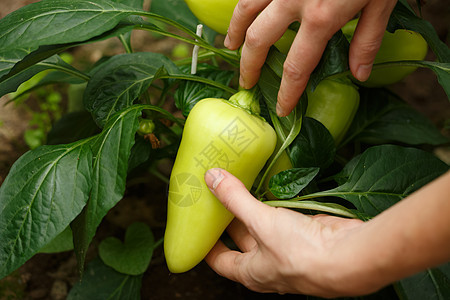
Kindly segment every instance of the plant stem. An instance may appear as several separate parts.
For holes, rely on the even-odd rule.
[[[300,209],[306,209],[324,212],[331,213],[333,214],[351,218],[359,218],[346,208],[340,205],[333,203],[322,203],[314,201],[306,201],[284,200],[273,200],[271,201],[264,201],[264,203],[270,206],[276,207],[280,207]]]
[[[229,98],[229,102],[245,110],[253,115],[259,116],[260,112],[260,103],[259,105],[260,94],[259,90],[257,86],[247,90],[243,89],[234,94]]]

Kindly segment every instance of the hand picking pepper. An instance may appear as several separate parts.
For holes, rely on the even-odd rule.
[[[220,237],[224,230],[234,217],[215,197],[204,182],[204,175],[207,170],[216,167],[225,169],[240,179],[249,190],[255,179],[274,150],[276,143],[276,134],[273,128],[259,116],[259,104],[254,90],[242,90],[232,96],[229,101],[223,99],[209,98],[199,101],[190,112],[186,121],[181,142],[170,178],[169,189],[167,223],[164,240],[164,250],[167,264],[170,271],[174,273],[179,273],[187,271],[194,267],[204,258]]]

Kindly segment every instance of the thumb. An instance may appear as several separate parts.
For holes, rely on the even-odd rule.
[[[252,196],[241,181],[230,173],[220,168],[214,168],[207,171],[205,175],[205,182],[211,191],[225,207],[227,209],[238,219],[248,227],[254,227],[255,223],[264,214],[269,212],[272,208],[264,204]]]

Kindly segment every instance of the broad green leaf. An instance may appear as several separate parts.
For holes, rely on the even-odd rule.
[[[15,92],[20,85],[24,82],[28,80],[36,74],[46,70],[66,70],[67,73],[77,74],[81,73],[70,65],[64,62],[57,54],[53,56],[19,72],[11,76],[7,76],[7,78],[2,79],[0,83],[0,97],[11,92]],[[18,62],[18,60],[15,61]]]
[[[99,254],[103,262],[117,271],[124,274],[133,275],[138,275],[142,274],[147,270],[153,254],[154,241],[154,237],[148,225],[141,223],[134,223],[127,228],[124,240],[123,242],[114,237],[105,238],[99,245]]]
[[[48,144],[61,144],[68,143],[83,139],[94,135],[99,133],[99,129],[96,125],[91,116],[89,112],[83,111],[78,111],[63,115],[53,126],[48,134],[47,141]]]
[[[66,300],[96,300],[100,299],[119,300],[141,300],[140,296],[142,283],[142,275],[138,276],[134,276],[122,274],[107,266],[98,258],[90,262],[87,266],[86,271],[81,281],[76,283],[70,291]]]
[[[294,167],[300,168],[313,167],[318,167],[321,169],[325,169],[333,163],[336,150],[334,139],[324,125],[317,121],[311,118],[305,117],[303,121],[302,128],[299,134],[292,143],[289,148],[290,150],[290,157]]]
[[[134,171],[134,169],[138,167],[149,159],[152,151],[150,141],[149,141],[138,135],[136,137],[135,143],[132,148],[131,151],[129,161],[128,169],[128,173],[130,173]]]
[[[276,111],[277,96],[280,87],[281,79],[266,63],[261,70],[261,75],[258,84],[259,87],[269,111],[275,113]]]
[[[430,299],[436,299],[441,300],[450,299],[450,263],[447,263],[439,267],[430,269],[407,278],[400,281],[395,284],[395,288],[401,299],[413,300]]]
[[[314,91],[315,87],[318,85],[321,80],[330,75],[347,71],[349,68],[348,56],[349,50],[349,44],[346,38],[340,30],[334,34],[327,44],[323,54],[319,63],[311,75],[309,83],[308,88]]]
[[[316,177],[320,170],[319,168],[293,168],[281,172],[275,175],[270,179],[269,184],[269,188],[273,195],[280,199],[286,199],[294,197],[297,195]]]
[[[314,196],[335,196],[348,200],[361,212],[374,216],[383,211],[444,173],[449,170],[449,166],[430,153],[414,148],[408,148],[392,145],[384,145],[368,148],[360,157],[357,163],[354,167],[346,182],[331,190],[315,193]]]
[[[283,68],[284,62],[286,58],[286,55],[277,50],[274,46],[269,51],[268,55],[266,59],[265,64],[266,65],[280,78],[282,77],[283,72]]]
[[[401,28],[410,30],[415,31],[421,34],[427,42],[430,47],[436,55],[439,61],[445,63],[450,63],[450,49],[445,43],[441,41],[434,28],[429,22],[416,16],[409,7],[405,6],[402,2],[397,2],[396,6],[390,17],[387,29],[388,31],[393,32],[397,29]]]
[[[0,79],[7,75],[17,62],[27,55],[32,52],[32,50],[27,48],[16,48],[18,49],[11,50],[7,50],[1,49],[0,52]]]
[[[448,142],[447,138],[443,136],[430,120],[411,107],[396,95],[385,89],[370,89],[360,88],[360,105],[353,121],[348,131],[346,139],[342,144],[345,144],[354,139],[361,139],[367,142],[376,143],[391,141],[404,143],[412,145],[426,144],[437,145]]]
[[[339,173],[332,177],[339,185],[343,184],[347,181],[357,165],[361,157],[361,155],[357,155],[350,160]]]
[[[78,215],[85,205],[92,186],[92,154],[87,139],[73,144],[52,146],[43,146],[28,152],[15,162],[4,182],[0,188],[0,279],[20,266],[65,229],[74,218]]]
[[[82,41],[63,44],[50,45],[40,46],[37,50],[33,51],[30,49],[8,49],[2,54],[0,51],[0,82],[1,82],[29,68],[31,68],[36,64],[54,55],[62,52],[70,48],[85,44],[101,41],[113,37],[118,36],[129,31],[136,26],[138,26],[143,22],[120,21],[114,28],[90,39]],[[90,79],[80,72],[73,72],[73,70],[63,69],[62,70],[85,81]]]
[[[93,73],[84,93],[84,104],[87,110],[91,112],[96,122],[102,127],[114,113],[132,105],[139,96],[148,89],[153,80],[163,75],[179,73],[178,68],[166,57],[160,54],[156,53],[145,52],[119,55],[113,57],[101,65],[97,72]]]
[[[0,49],[4,50],[8,49],[27,48],[35,49],[43,45],[67,44],[68,43],[84,41],[101,34],[115,27],[119,21],[132,14],[137,14],[142,11],[117,3],[105,0],[96,0],[95,2],[87,0],[53,0],[51,1],[42,1],[25,6],[13,12],[0,20]]]
[[[55,84],[72,84],[76,85],[84,83],[85,81],[79,78],[60,71],[54,71],[47,74],[43,73],[42,79],[36,82],[31,83],[30,80],[26,82],[25,88],[22,91],[23,83],[15,93],[9,94],[10,102],[12,102],[22,98],[24,96],[42,87]],[[31,84],[28,87],[28,82]]]
[[[185,26],[194,32],[196,32],[196,27],[200,22],[192,13],[185,2],[182,0],[151,0],[151,12],[164,16]],[[203,35],[207,41],[212,45],[214,41],[217,33],[208,27],[204,25],[203,28]]]
[[[72,232],[69,226],[65,229],[65,230],[55,237],[50,243],[46,245],[41,249],[38,251],[41,253],[55,253],[68,251],[73,250],[74,246],[73,245],[73,237]]]
[[[190,81],[181,81],[174,95],[175,103],[178,109],[180,109],[184,116],[187,116],[196,103],[201,100],[207,98],[222,98],[225,94],[224,90],[209,86],[211,85],[200,82]],[[229,84],[234,75],[234,72],[224,70],[205,64],[199,64],[196,75],[210,79],[225,85]]]
[[[90,144],[94,158],[92,163],[93,173],[91,180],[92,188],[89,200],[82,212],[74,221],[71,225],[74,236],[74,244],[78,262],[81,268],[84,264],[84,259],[87,248],[95,233],[98,226],[103,218],[110,209],[115,206],[118,201],[122,199],[124,193],[130,152],[135,140],[135,133],[138,127],[138,118],[141,114],[143,107],[135,105],[124,109],[112,116],[100,134],[94,138],[90,140]]]

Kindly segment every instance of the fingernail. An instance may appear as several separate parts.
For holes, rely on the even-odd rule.
[[[245,81],[242,75],[239,77],[239,84],[242,88],[246,89],[247,88],[245,84]]]
[[[219,168],[215,168],[208,170],[205,174],[205,181],[208,187],[213,191],[215,190],[220,183],[224,178],[224,176],[221,169]]]
[[[280,106],[279,102],[277,102],[276,107],[276,112],[279,117],[283,117],[286,116],[285,113],[284,109]]]
[[[227,34],[224,41],[224,46],[227,48],[229,48],[230,44],[230,39],[228,34]]]
[[[373,65],[370,64],[366,65],[360,65],[357,70],[356,75],[356,79],[357,79],[362,82],[366,81],[369,77],[371,72],[372,66]]]

